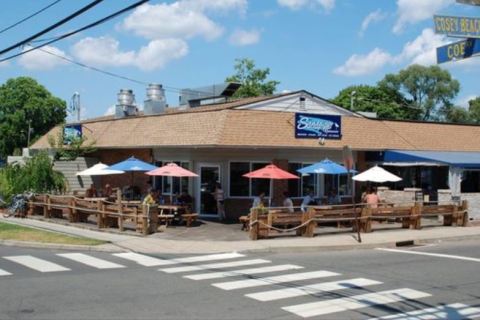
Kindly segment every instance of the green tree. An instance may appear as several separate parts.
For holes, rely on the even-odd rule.
[[[379,86],[394,90],[403,96],[405,100],[410,101],[410,108],[419,110],[417,120],[446,120],[446,113],[452,104],[451,102],[459,92],[460,88],[459,82],[451,77],[450,71],[444,70],[437,66],[432,66],[428,67],[417,65],[412,65],[406,69],[402,70],[397,74],[388,74],[379,82]]]
[[[67,183],[63,174],[54,170],[52,161],[44,151],[27,160],[25,165],[21,166],[17,164],[12,165],[8,165],[4,168],[0,169],[0,197],[4,198],[6,202],[10,201],[13,195],[29,191],[37,193],[48,192],[64,192],[67,187]]]
[[[235,74],[226,78],[225,82],[236,82],[242,85],[233,96],[237,98],[252,97],[266,95],[271,95],[276,91],[276,87],[281,82],[273,80],[267,81],[267,78],[270,72],[270,68],[262,69],[256,69],[254,61],[245,57],[244,59],[236,59],[234,68],[236,72]]]
[[[478,97],[474,99],[469,101],[469,113],[471,121],[476,124],[480,124],[480,97]]]
[[[471,121],[470,115],[469,111],[462,107],[458,106],[447,106],[443,108],[442,113],[445,114],[445,119],[447,122],[458,123],[470,123]]]
[[[58,124],[63,122],[66,116],[66,102],[54,96],[43,86],[33,79],[28,77],[20,77],[10,79],[0,87],[0,158],[5,158],[16,150],[27,146],[29,130],[29,123],[31,127],[30,141],[33,141],[46,133],[53,127]]]
[[[340,91],[339,94],[331,101],[347,109],[353,109],[353,111],[375,112],[379,118],[390,119],[401,119],[410,118],[411,109],[402,107],[407,103],[399,93],[386,87],[382,87],[365,85],[358,85],[348,87]]]

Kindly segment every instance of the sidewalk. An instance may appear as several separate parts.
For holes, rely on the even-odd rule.
[[[399,242],[414,241],[416,244],[477,238],[480,239],[480,227],[426,227],[421,230],[408,230],[399,228],[384,230],[377,230],[368,234],[361,234],[362,243],[357,243],[356,234],[346,231],[340,233],[324,234],[311,238],[283,236],[275,238],[252,241],[248,239],[248,233],[241,231],[238,224],[224,224],[206,221],[202,225],[190,228],[180,227],[168,228],[166,232],[143,237],[96,231],[32,219],[0,218],[1,222],[9,222],[42,229],[111,242],[119,251],[126,250],[149,254],[199,254],[236,251],[251,252],[267,252],[328,250],[357,249],[380,247],[393,247]]]

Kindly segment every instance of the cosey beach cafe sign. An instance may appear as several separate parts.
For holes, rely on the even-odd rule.
[[[295,118],[295,138],[314,138],[337,139],[341,139],[341,116],[327,115],[321,115],[300,113],[296,113]]]

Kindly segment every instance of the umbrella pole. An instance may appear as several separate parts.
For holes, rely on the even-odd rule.
[[[355,195],[355,189],[353,178],[352,180],[352,200],[353,208],[355,216],[356,225],[357,233],[357,240],[360,244],[362,242],[360,232],[360,226],[358,214],[356,210]],[[349,178],[351,178],[350,175],[350,171],[348,174]]]
[[[273,189],[273,179],[270,179],[270,184],[269,189],[270,187],[269,198],[269,207],[271,207],[272,197],[273,197],[272,193]]]

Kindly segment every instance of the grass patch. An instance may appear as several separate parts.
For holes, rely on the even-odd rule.
[[[24,241],[46,243],[64,244],[81,245],[98,245],[107,243],[108,242],[87,238],[72,236],[26,227],[13,224],[0,222],[0,240],[7,240]]]

